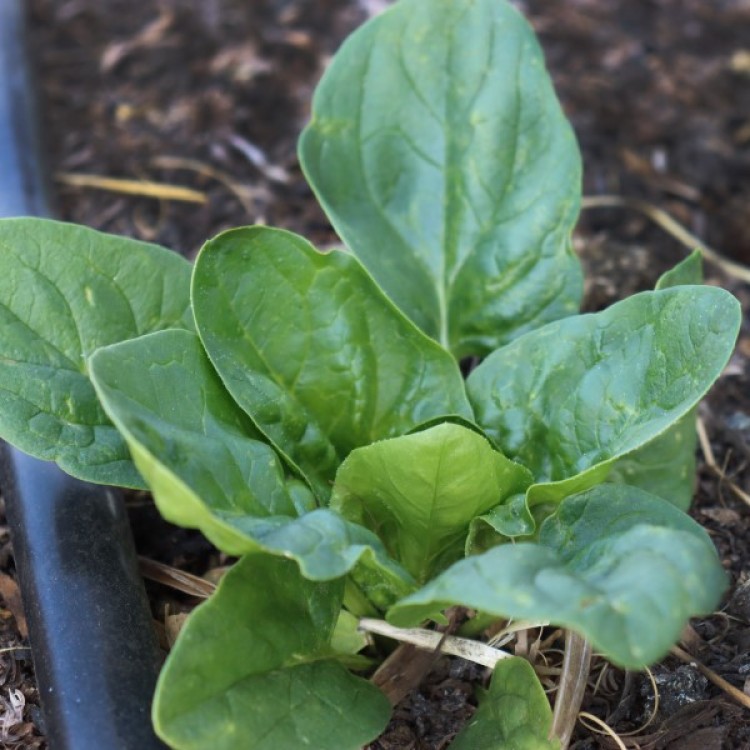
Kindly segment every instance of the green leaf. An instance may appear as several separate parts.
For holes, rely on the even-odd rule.
[[[155,727],[160,737],[176,750],[299,750],[357,750],[384,730],[390,710],[386,698],[372,684],[347,672],[332,656],[330,642],[340,609],[343,582],[313,583],[302,578],[293,563],[264,555],[252,555],[241,560],[229,571],[210,600],[194,611],[181,633],[159,677],[153,711]]]
[[[378,537],[367,529],[346,520],[330,509],[318,509],[293,520],[286,518],[257,519],[250,517],[234,517],[225,519],[245,537],[245,549],[254,551],[258,549],[292,558],[297,562],[303,575],[310,580],[330,580],[350,573],[357,584],[377,607],[385,609],[397,599],[413,591],[415,586],[411,576],[399,565],[390,559]]]
[[[331,648],[336,654],[345,656],[354,655],[368,646],[369,642],[368,636],[359,629],[359,619],[343,608],[339,613],[331,638]]]
[[[158,246],[101,233],[82,227],[41,219],[0,219],[0,436],[35,457],[56,461],[65,472],[88,481],[134,487],[144,486],[131,461],[124,441],[101,409],[89,378],[87,358],[99,347],[164,328],[192,328],[189,295],[190,266],[184,259]]]
[[[309,480],[320,501],[327,501],[337,468],[352,449],[382,439],[397,436],[432,418],[450,414],[472,418],[458,366],[451,356],[419,331],[391,304],[354,257],[341,252],[319,253],[302,238],[284,231],[259,226],[228,231],[206,244],[197,259],[193,280],[193,301],[197,326],[206,350],[228,390],[278,450]]]
[[[703,260],[702,252],[697,249],[675,266],[664,273],[657,281],[654,289],[659,290],[678,286],[691,285],[699,285],[703,283]]]
[[[465,550],[467,555],[483,551],[506,539],[532,535],[536,530],[536,522],[528,506],[527,499],[525,493],[519,493],[509,498],[483,515],[478,516],[472,520]]]
[[[656,438],[625,457],[615,462],[608,476],[609,481],[619,481],[640,487],[669,501],[683,510],[687,510],[692,500],[695,485],[697,436],[696,427],[697,405],[677,422]],[[659,278],[656,285],[657,290],[686,285],[700,285],[703,281],[702,254],[698,249]]]
[[[390,610],[387,617],[394,625],[410,627],[437,610],[459,604],[491,615],[546,621],[578,631],[615,662],[627,668],[640,668],[662,657],[678,637],[688,617],[712,611],[726,586],[726,578],[709,537],[699,525],[672,505],[637,488],[606,483],[562,501],[555,513],[541,524],[538,543],[506,544],[459,562]]]
[[[581,269],[569,240],[580,207],[581,165],[575,138],[554,94],[533,30],[509,3],[497,0],[458,3],[451,0],[402,0],[355,32],[342,46],[315,92],[311,122],[300,139],[299,152],[303,171],[340,236],[399,307],[424,330],[458,356],[487,353],[521,333],[577,311],[582,291]]]
[[[691,410],[719,375],[732,352],[741,319],[739,303],[727,292],[718,288],[689,286],[638,294],[597,313],[554,322],[523,337],[488,357],[469,377],[466,385],[480,425],[507,456],[527,466],[539,483],[528,490],[530,504],[557,500],[605,480],[614,462],[657,437]]]
[[[487,440],[475,432],[458,425],[446,423],[417,433],[379,442],[353,451],[343,463],[336,476],[331,505],[345,517],[374,531],[385,543],[389,551],[418,581],[423,582],[463,556],[465,540],[471,520],[513,494],[523,491],[532,481],[531,473],[492,448]]]
[[[173,523],[200,530],[218,547],[229,554],[240,555],[261,550],[294,558],[308,579],[326,580],[343,576],[359,563],[370,570],[371,587],[391,593],[387,603],[413,589],[413,583],[407,574],[388,558],[377,536],[327,510],[309,511],[314,502],[305,485],[287,477],[273,449],[259,440],[256,428],[227,393],[194,334],[184,331],[165,331],[101,349],[91,359],[93,380],[105,409],[127,441],[138,468],[151,489],[161,514]]]
[[[693,407],[689,412],[656,438],[615,462],[609,472],[607,479],[613,482],[621,482],[641,488],[668,501],[682,510],[687,511],[692,500],[695,488],[697,435],[696,428],[697,407]]]
[[[456,737],[450,746],[451,750],[560,750],[560,741],[548,739],[552,723],[552,713],[548,699],[531,665],[524,658],[514,657],[500,661],[494,669],[489,689],[470,722]]]
[[[128,443],[137,466],[153,491],[161,513],[174,524],[201,529],[223,549],[233,555],[250,551],[243,545],[224,542],[221,535],[233,536],[228,519],[233,516],[295,516],[299,513],[279,459],[248,418],[230,397],[203,351],[198,336],[191,332],[174,330],[155,333],[98,350],[90,360],[91,377],[103,406]]]

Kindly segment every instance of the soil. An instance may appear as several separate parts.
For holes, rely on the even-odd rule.
[[[300,174],[295,153],[296,137],[307,118],[311,91],[327,61],[349,31],[386,4],[380,0],[181,0],[30,0],[31,40],[38,70],[50,171],[54,175],[58,216],[108,231],[154,241],[192,257],[205,239],[228,226],[263,222],[291,229],[324,246],[335,238]],[[584,157],[586,194],[612,193],[647,201],[663,208],[725,256],[750,265],[750,2],[746,0],[568,0],[528,0],[518,3],[539,32],[561,98],[578,134]],[[693,514],[710,532],[733,583],[720,612],[694,621],[683,645],[693,657],[747,695],[750,689],[750,508],[736,490],[750,491],[750,368],[750,338],[746,324],[731,364],[700,409],[718,470],[702,453]],[[646,674],[628,674],[596,662],[584,709],[610,724],[627,746],[657,750],[750,749],[750,715],[692,664],[671,656],[651,670],[659,693],[658,712],[643,729],[654,708],[654,687]],[[686,254],[686,249],[643,216],[623,209],[584,211],[575,241],[588,273],[586,309],[598,309],[633,292],[652,287],[658,275]],[[0,747],[46,748],[25,632],[13,580],[13,560],[6,527],[0,527],[0,650],[0,677]],[[458,660],[444,658],[396,711],[389,731],[371,746],[380,750],[443,749],[473,711],[478,670]],[[131,496],[130,506],[140,554],[199,574],[226,563],[198,536],[158,522],[148,496]],[[199,191],[206,200],[199,204],[156,199],[72,186],[70,174],[163,181]],[[572,747],[582,750],[617,747],[616,742],[591,723],[579,723]],[[161,620],[166,606],[180,612],[196,602],[152,583],[149,589]],[[750,310],[750,288],[713,265],[707,266],[708,282],[729,287]],[[534,645],[518,643],[517,650],[534,654]]]

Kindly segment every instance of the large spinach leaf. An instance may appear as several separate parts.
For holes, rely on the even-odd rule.
[[[228,390],[273,444],[308,480],[321,501],[327,501],[337,467],[353,448],[402,434],[433,417],[454,413],[472,419],[459,369],[450,355],[418,330],[392,305],[355,258],[342,252],[319,253],[303,238],[282,230],[254,227],[228,231],[206,244],[197,259],[193,280],[193,303],[198,330],[206,350]]]
[[[635,451],[615,462],[608,476],[609,481],[620,481],[643,488],[671,502],[683,510],[687,510],[692,500],[695,485],[697,434],[696,427],[697,405],[665,432]],[[699,285],[703,282],[702,253],[696,250],[658,279],[655,289],[659,290],[684,285]]]
[[[161,247],[125,238],[108,235],[79,226],[40,219],[0,219],[0,436],[36,457],[57,462],[67,473],[89,481],[142,488],[143,483],[132,463],[125,442],[101,408],[89,378],[88,357],[101,346],[171,327],[192,328],[192,316],[189,305],[189,263]]]
[[[447,606],[460,605],[498,616],[547,621],[579,631],[613,661],[625,667],[640,668],[660,659],[677,639],[687,617],[709,612],[717,605],[727,581],[710,538],[702,528],[676,507],[642,490],[624,485],[604,484],[562,501],[555,513],[542,523],[537,543],[505,544],[457,563],[389,611],[388,618],[396,625],[411,626]]]
[[[538,44],[530,27],[510,4],[496,0],[403,0],[355,32],[339,51],[315,92],[311,122],[300,139],[300,160],[309,181],[338,232],[400,308],[455,355],[486,354],[521,333],[577,311],[582,290],[581,271],[569,241],[579,208],[581,167],[577,143],[553,91]]]
[[[635,295],[601,312],[558,321],[526,335],[489,356],[468,378],[467,387],[479,424],[508,456],[528,467],[538,483],[528,490],[530,502],[555,501],[605,480],[613,462],[657,437],[692,409],[721,372],[732,351],[742,315],[737,300],[724,290],[710,287],[678,287]]]
[[[190,616],[160,676],[154,704],[154,720],[158,734],[176,750],[278,750],[282,748],[308,748],[312,750],[357,750],[381,732],[388,720],[390,708],[383,694],[370,683],[349,673],[336,659],[330,643],[340,610],[343,582],[313,583],[301,577],[294,563],[265,555],[251,555],[244,558],[227,573],[213,597]]]
[[[239,555],[263,550],[295,559],[306,577],[317,580],[337,579],[356,567],[365,588],[387,604],[414,589],[410,577],[388,557],[378,537],[328,510],[316,510],[310,491],[302,482],[288,476],[272,448],[260,440],[258,431],[226,391],[205,354],[196,335],[186,331],[164,331],[104,348],[91,358],[92,378],[106,411],[125,438],[138,468],[150,486],[162,516],[175,523],[202,530],[211,541],[228,554]]]

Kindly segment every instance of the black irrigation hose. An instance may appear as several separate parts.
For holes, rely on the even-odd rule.
[[[159,653],[122,498],[118,491],[73,480],[51,463],[39,461],[3,444],[0,450],[0,481],[12,537],[47,734],[52,750],[153,750],[164,747],[151,730],[150,702],[158,670]],[[50,213],[37,141],[33,91],[26,58],[23,10],[25,0],[0,0],[0,216],[46,215]]]

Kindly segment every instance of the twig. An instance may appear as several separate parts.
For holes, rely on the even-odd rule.
[[[731,697],[744,707],[750,710],[750,697],[727,681],[697,659],[679,647],[674,645],[669,652],[684,662],[694,666],[710,681],[715,685],[723,690]]]
[[[510,641],[515,636],[529,630],[537,628],[544,628],[550,624],[546,621],[541,622],[518,619],[520,620],[510,621],[503,627],[495,633],[487,641],[488,645],[495,647],[501,647]]]
[[[395,627],[384,621],[367,618],[362,618],[359,622],[359,630],[380,635],[413,645],[420,649],[432,651],[438,650],[442,653],[458,656],[486,667],[493,668],[502,659],[509,658],[513,654],[491,647],[484,643],[454,636],[446,635],[433,631],[417,628],[404,629]]]
[[[175,19],[175,14],[169,11],[161,10],[159,17],[149,23],[132,37],[124,41],[114,43],[109,45],[101,56],[100,65],[100,70],[104,73],[110,72],[123,60],[139,49],[158,44],[162,39],[165,33],[172,25]]]
[[[237,134],[231,134],[228,139],[229,143],[242,154],[263,174],[270,180],[274,182],[286,184],[290,181],[290,177],[288,173],[282,166],[271,164],[265,154],[259,147]]]
[[[154,198],[203,204],[207,203],[207,197],[205,193],[175,185],[142,180],[115,178],[90,174],[70,173],[58,173],[54,176],[58,181],[71,186],[98,189],[113,192]]]
[[[588,712],[583,711],[578,714],[581,723],[589,729],[600,734],[604,734],[612,738],[620,750],[627,750],[626,746],[617,733],[605,722],[603,720]],[[600,730],[592,728],[586,721],[589,721],[601,728]]]
[[[249,217],[254,219],[256,214],[256,208],[253,201],[256,197],[267,197],[268,190],[258,187],[252,188],[241,183],[225,172],[215,168],[198,160],[167,156],[161,156],[150,160],[153,165],[160,168],[192,171],[215,180],[226,187],[238,200]]]
[[[710,442],[704,422],[702,418],[698,417],[696,421],[696,430],[698,435],[700,446],[704,456],[706,463],[710,468],[715,469],[718,467]]]
[[[202,578],[178,569],[144,557],[138,558],[141,575],[145,578],[159,583],[192,596],[207,598],[211,596],[216,589],[216,585]]]
[[[750,283],[750,269],[724,257],[717,251],[708,246],[701,240],[661,208],[644,201],[616,195],[595,195],[582,198],[582,208],[586,209],[607,208],[627,208],[638,212],[646,216],[689,249],[699,249],[704,257],[718,266],[728,274],[746,283]]]
[[[710,443],[705,425],[702,419],[698,418],[696,424],[699,443],[705,459],[706,465],[720,480],[725,483],[734,494],[747,505],[750,506],[750,496],[728,477],[725,472],[717,463],[712,449]]]
[[[557,737],[560,743],[561,750],[567,750],[572,736],[583,699],[589,676],[592,652],[591,645],[581,636],[571,631],[566,631],[565,640],[565,653],[560,681],[554,707],[553,721],[550,731],[550,737]]]

